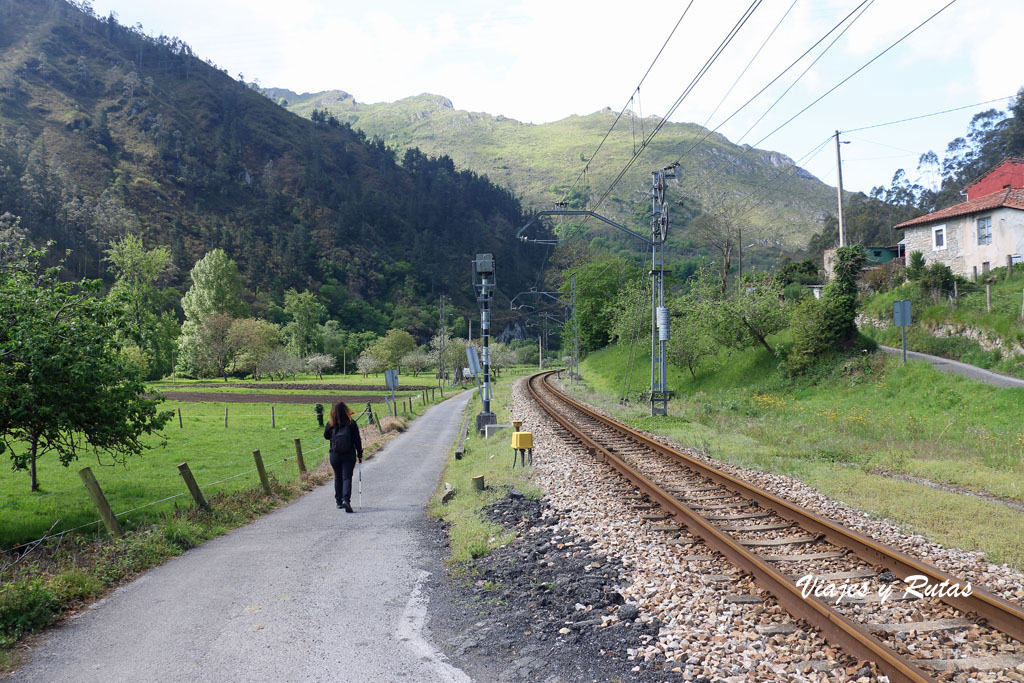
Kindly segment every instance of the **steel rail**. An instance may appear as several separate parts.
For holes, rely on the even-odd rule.
[[[792,614],[819,629],[823,636],[853,656],[874,661],[885,669],[892,681],[924,681],[932,679],[929,675],[873,637],[866,629],[833,610],[813,595],[805,599],[795,584],[784,575],[749,551],[696,512],[647,479],[611,451],[605,448],[563,418],[540,397],[532,382],[541,378],[547,389],[567,404],[608,427],[655,451],[678,461],[693,471],[744,497],[753,499],[776,514],[824,537],[835,545],[845,548],[874,565],[885,567],[901,578],[920,573],[931,579],[958,583],[953,577],[875,541],[820,517],[809,511],[702,463],[687,455],[663,445],[641,433],[602,415],[551,387],[547,380],[554,372],[533,375],[528,382],[529,393],[547,413],[581,442],[593,454],[598,453],[652,499],[737,566],[748,572]],[[943,600],[962,610],[976,613],[995,628],[1019,640],[1024,629],[1024,612],[1017,606],[976,587],[973,595]]]

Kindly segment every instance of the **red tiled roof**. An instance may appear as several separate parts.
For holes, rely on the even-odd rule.
[[[973,214],[1004,207],[1024,210],[1024,189],[1003,189],[976,199],[954,205],[938,211],[918,217],[894,226],[894,230],[937,222],[956,217]]]

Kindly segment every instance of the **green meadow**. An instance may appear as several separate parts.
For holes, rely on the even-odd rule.
[[[993,561],[1024,567],[1024,515],[1016,509],[969,494],[989,495],[1014,503],[1024,502],[1024,390],[1002,389],[935,371],[925,362],[911,362],[904,366],[894,357],[870,353],[819,369],[813,378],[786,380],[778,370],[778,359],[761,349],[722,355],[695,377],[672,370],[668,386],[677,392],[667,417],[650,417],[647,403],[617,404],[623,388],[627,356],[625,348],[611,347],[590,355],[580,366],[586,383],[574,391],[590,402],[602,405],[628,424],[669,437],[725,461],[800,479],[821,491],[878,516],[885,516],[944,545],[982,551]],[[637,358],[630,389],[634,398],[648,381],[649,356]],[[956,490],[947,491],[900,479],[894,475],[920,477]]]
[[[30,492],[28,473],[0,467],[0,547],[5,548],[94,522],[99,517],[81,481],[78,470],[90,466],[115,514],[137,509],[118,518],[126,530],[152,522],[176,506],[192,505],[178,470],[179,463],[186,462],[207,497],[219,492],[232,492],[259,486],[252,451],[260,449],[268,474],[282,480],[298,477],[293,439],[300,438],[307,467],[312,468],[327,454],[312,406],[275,404],[275,427],[271,427],[270,404],[183,403],[168,401],[162,407],[176,412],[180,408],[183,416],[180,428],[176,414],[159,435],[146,439],[151,448],[119,465],[102,455],[85,454],[66,468],[51,453],[40,457],[37,467],[41,491]],[[103,532],[101,525],[94,524],[79,530],[83,533]],[[224,407],[229,411],[228,428],[224,426]],[[175,495],[174,499],[152,503]]]

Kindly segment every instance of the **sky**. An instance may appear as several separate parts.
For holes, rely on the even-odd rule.
[[[973,114],[993,107],[1001,109],[1024,83],[1017,44],[1024,17],[1022,0],[952,0],[917,0],[688,0],[634,4],[608,0],[391,0],[373,3],[338,0],[175,0],[93,0],[94,10],[104,16],[113,10],[122,24],[141,24],[146,33],[181,37],[199,56],[250,82],[302,92],[342,89],[362,102],[392,101],[426,92],[447,96],[456,107],[540,124],[609,107],[617,112],[625,107],[645,116],[665,116],[750,6],[757,8],[670,116],[671,121],[694,122],[716,129],[732,141],[782,152],[832,186],[837,181],[835,145],[820,144],[841,130],[844,187],[867,192],[875,185],[888,185],[898,167],[913,181],[931,184],[935,175],[917,168],[919,155],[932,149],[941,157],[949,140],[965,134]],[[794,120],[788,120],[939,10],[937,16]],[[853,17],[746,107],[741,107],[853,10]],[[906,123],[853,132],[858,128],[999,99],[995,102]],[[810,62],[839,36],[813,67]],[[628,124],[611,134],[630,135]]]

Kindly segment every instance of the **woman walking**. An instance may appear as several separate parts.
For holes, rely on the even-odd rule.
[[[352,414],[343,401],[332,405],[329,420],[325,428],[324,437],[330,444],[329,458],[335,477],[335,497],[338,509],[343,509],[348,513],[354,512],[350,504],[353,471],[357,460],[361,463],[363,452],[358,426],[352,419]]]

